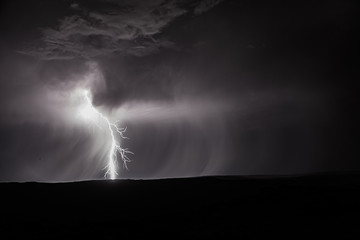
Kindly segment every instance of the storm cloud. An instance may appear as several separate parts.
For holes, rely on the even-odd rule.
[[[95,123],[78,116],[84,106],[78,91],[88,90],[91,94],[92,104],[113,122],[118,121],[121,127],[127,127],[126,136],[130,137],[121,143],[135,153],[127,171],[119,164],[120,178],[159,178],[189,176],[244,174],[289,174],[336,170],[360,169],[359,162],[354,160],[355,135],[351,135],[355,125],[356,93],[353,81],[358,78],[352,61],[357,38],[352,37],[354,26],[352,1],[321,1],[317,3],[306,1],[293,5],[285,1],[257,2],[205,0],[153,1],[131,0],[53,1],[35,0],[31,2],[5,1],[0,21],[1,30],[0,39],[0,143],[2,147],[0,158],[0,181],[65,181],[103,178],[109,146],[108,137],[101,123]]]

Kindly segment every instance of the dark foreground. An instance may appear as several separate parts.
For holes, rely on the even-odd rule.
[[[46,184],[42,183],[1,183],[0,239],[14,239],[19,237],[26,239],[148,239],[158,238],[177,239],[236,238],[285,237],[291,239],[300,237],[310,239],[316,237],[355,238],[360,236],[360,174],[337,174],[331,175],[269,178],[213,177],[159,180],[137,180],[95,181],[71,183]]]

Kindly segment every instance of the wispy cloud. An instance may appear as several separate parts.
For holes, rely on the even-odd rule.
[[[209,10],[214,7],[218,4],[224,0],[203,0],[195,7],[194,12],[195,15],[198,15],[208,11]]]
[[[166,39],[154,36],[162,31],[161,30],[177,17],[184,14],[186,11],[182,9],[173,1],[157,0],[159,1],[125,1],[110,1],[113,3],[111,9],[107,8],[92,10],[87,9],[78,4],[73,4],[69,6],[76,14],[62,18],[59,25],[53,28],[47,28],[42,31],[43,37],[37,46],[21,52],[23,53],[39,57],[43,59],[61,59],[84,58],[90,58],[103,55],[114,54],[144,56],[155,52],[162,48],[168,48],[173,46],[173,43]]]

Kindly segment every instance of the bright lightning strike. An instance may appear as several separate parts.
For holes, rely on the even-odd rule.
[[[86,101],[86,104],[82,106],[80,113],[83,118],[88,119],[94,119],[95,117],[99,117],[106,123],[111,139],[111,146],[109,150],[108,161],[106,168],[105,178],[115,179],[118,174],[117,171],[118,166],[117,157],[117,153],[119,153],[123,162],[123,166],[128,169],[127,163],[131,161],[130,160],[127,154],[134,154],[126,148],[122,148],[119,143],[116,139],[115,134],[117,134],[123,139],[129,139],[123,134],[126,132],[126,128],[121,128],[117,126],[117,122],[113,123],[110,122],[109,119],[96,109],[93,105],[90,97],[90,93],[85,89],[82,94]]]

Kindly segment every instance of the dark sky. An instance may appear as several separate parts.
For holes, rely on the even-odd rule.
[[[121,141],[121,145],[130,149],[135,153],[127,171],[120,166],[119,178],[153,178],[231,174],[291,174],[329,171],[360,170],[358,147],[358,78],[359,38],[356,34],[359,28],[357,1],[298,1],[184,0],[174,1],[118,0],[64,1],[33,0],[29,1],[11,0],[0,2],[0,181],[66,181],[103,178],[110,137],[90,120],[78,119],[82,104],[72,98],[78,89],[89,88],[96,108],[113,121],[119,120],[122,127],[127,126],[126,134],[130,139]]]

